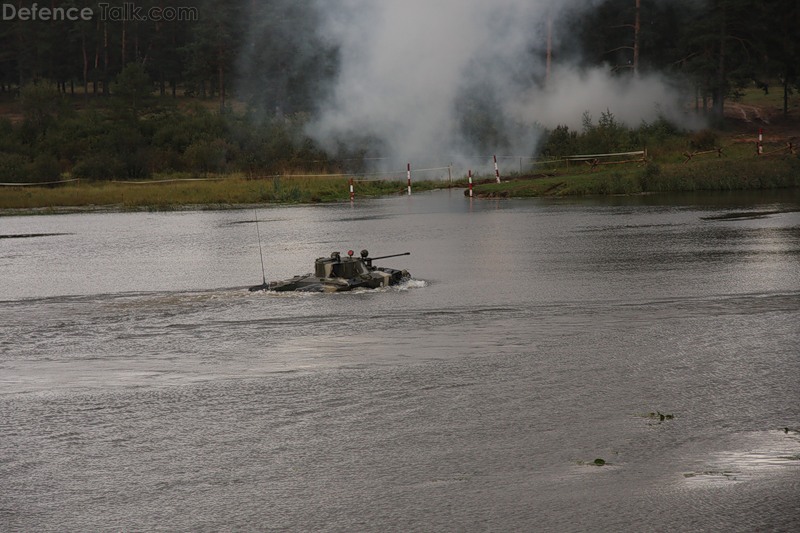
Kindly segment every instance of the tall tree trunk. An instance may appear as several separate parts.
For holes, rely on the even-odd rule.
[[[784,117],[788,117],[788,105],[790,90],[790,76],[789,69],[787,68],[784,76],[783,85],[783,113]]]
[[[552,53],[552,31],[553,23],[552,16],[549,16],[547,22],[547,36],[546,63],[545,84],[549,83],[551,71]]]
[[[96,41],[95,50],[94,67],[92,79],[93,95],[97,95],[98,91],[98,75],[100,63],[100,41],[99,39]],[[98,18],[97,32],[99,33],[100,27],[100,22]]]
[[[720,13],[719,42],[718,69],[717,67],[715,86],[713,92],[713,105],[712,109],[715,120],[722,121],[724,113],[724,104],[726,93],[726,46],[727,28],[726,5],[723,0],[719,5]]]
[[[104,43],[104,56],[103,79],[103,95],[108,96],[109,94],[109,58],[108,35],[108,31],[107,22],[104,22],[104,37],[103,41]]]
[[[27,81],[24,70],[25,70],[25,52],[27,49],[24,36],[23,23],[20,21],[16,21],[16,25],[18,41],[18,53],[17,57],[18,69],[18,78],[19,88],[23,87]],[[24,7],[21,0],[18,3],[18,8]]]
[[[220,112],[221,114],[225,112],[225,96],[224,75],[223,52],[222,48],[220,48],[219,53],[218,79],[219,87],[219,92]]]
[[[81,40],[82,44],[83,64],[83,78],[84,96],[84,100],[88,100],[88,66],[89,66],[87,49],[86,48],[86,43],[85,28],[82,33]]]
[[[121,40],[121,63],[120,68],[124,68],[127,63],[126,49],[127,45],[126,40],[126,24],[125,20],[122,21]]]
[[[638,73],[639,55],[639,45],[640,23],[640,16],[641,0],[636,0],[635,7],[634,37],[633,56],[633,68],[634,74]]]

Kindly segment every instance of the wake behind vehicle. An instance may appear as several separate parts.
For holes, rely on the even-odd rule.
[[[354,257],[354,253],[351,249],[344,258],[339,252],[332,252],[329,257],[320,257],[315,260],[314,272],[284,280],[267,282],[248,288],[251,292],[264,290],[279,291],[324,292],[337,292],[348,291],[359,288],[366,288],[371,289],[396,285],[411,278],[408,271],[384,267],[373,266],[373,261],[399,256],[410,255],[410,252],[370,258],[368,250],[362,250],[359,257]]]

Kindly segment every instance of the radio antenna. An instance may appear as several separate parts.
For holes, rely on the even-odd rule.
[[[265,271],[264,264],[263,253],[260,236],[259,221],[257,211],[254,207],[255,218],[258,240],[259,248],[261,264],[262,274],[262,281],[265,288],[267,284],[265,276]]]

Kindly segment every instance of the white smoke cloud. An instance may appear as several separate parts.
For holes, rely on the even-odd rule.
[[[523,121],[540,123],[547,127],[566,125],[574,130],[581,130],[584,113],[588,112],[595,121],[606,111],[611,111],[616,121],[635,127],[642,121],[652,121],[660,116],[688,128],[697,127],[696,118],[687,116],[683,107],[686,98],[677,83],[655,74],[644,76],[613,76],[609,74],[610,68],[579,69],[566,65],[554,68],[551,83],[545,88],[526,91],[517,98],[508,102],[508,112]]]
[[[340,70],[332,94],[320,104],[316,118],[309,126],[308,133],[330,149],[350,139],[374,136],[382,141],[382,154],[398,161],[450,161],[498,150],[510,150],[513,155],[532,155],[542,128],[564,124],[577,129],[586,110],[596,118],[608,108],[618,120],[635,126],[658,115],[676,113],[679,106],[675,91],[659,77],[613,77],[608,69],[581,70],[554,60],[554,68],[547,86],[543,87],[547,16],[557,18],[563,9],[592,5],[591,1],[543,0],[319,0],[318,7],[323,12],[325,37],[340,50]],[[464,133],[461,120],[464,102],[486,102],[498,134],[497,143],[506,146],[475,146]],[[568,40],[568,34],[556,34],[554,42]]]

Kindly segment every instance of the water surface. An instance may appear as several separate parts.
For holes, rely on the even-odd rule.
[[[256,210],[0,217],[0,310],[0,525],[1,530],[423,530],[791,530],[800,518],[796,502],[800,480],[800,340],[800,203],[796,194],[618,198],[587,200],[466,200],[459,190],[327,206],[263,208]],[[268,280],[310,271],[315,256],[367,247],[374,256],[409,251],[413,255],[385,261],[385,265],[409,269],[415,280],[398,288],[329,295],[249,293],[245,286],[262,282],[255,218],[262,238]]]

